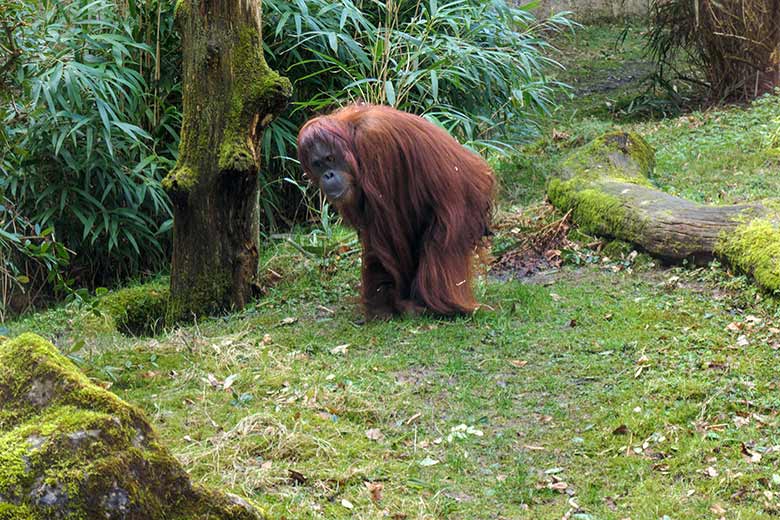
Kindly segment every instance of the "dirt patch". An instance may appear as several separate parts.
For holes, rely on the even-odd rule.
[[[518,228],[511,229],[510,233],[518,239],[516,245],[511,248],[496,259],[491,268],[490,274],[492,278],[499,280],[522,279],[553,269],[557,270],[562,263],[561,250],[571,245],[568,236],[570,225],[570,212],[562,218],[528,231],[523,231]]]
[[[411,385],[416,387],[429,382],[433,380],[434,376],[436,375],[436,371],[432,369],[420,367],[410,367],[412,368],[397,372],[394,375],[397,383]]]
[[[630,61],[624,63],[621,67],[609,70],[599,71],[594,71],[590,74],[583,75],[583,79],[574,81],[575,91],[575,96],[583,96],[591,94],[606,93],[619,89],[627,85],[634,84],[639,84],[646,80],[654,71],[654,67],[653,63],[644,61]]]

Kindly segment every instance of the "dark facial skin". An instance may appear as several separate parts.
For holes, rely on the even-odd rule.
[[[349,167],[340,151],[323,142],[317,142],[311,147],[310,158],[311,169],[309,173],[314,181],[318,182],[321,189],[331,203],[338,203],[349,198],[351,190],[351,178],[349,174]]]

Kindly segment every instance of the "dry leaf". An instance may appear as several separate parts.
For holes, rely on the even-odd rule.
[[[232,374],[226,378],[222,386],[225,391],[229,391],[233,384],[237,379],[238,378],[238,374]]]
[[[343,344],[330,349],[330,352],[335,355],[342,354],[346,354],[349,346],[351,345],[349,344]]]
[[[741,446],[742,448],[742,454],[752,463],[756,463],[761,461],[762,455],[749,447],[743,442]]]
[[[286,326],[287,325],[291,325],[297,322],[299,318],[295,317],[287,317],[283,319],[282,319],[280,323],[280,325]]]
[[[293,482],[294,485],[302,485],[306,483],[307,479],[303,474],[297,471],[292,469],[288,469],[288,471],[290,478]]]
[[[370,499],[375,503],[379,503],[382,499],[383,485],[382,483],[366,482],[365,481],[365,485],[370,494]]]
[[[354,506],[351,502],[346,499],[342,499],[341,501],[341,505],[346,508],[351,510],[355,507]]]
[[[738,337],[737,341],[737,345],[741,347],[744,347],[749,345],[749,341],[745,335],[742,335]]]
[[[527,365],[529,361],[521,360],[510,360],[509,363],[513,366],[517,368],[521,368]]]
[[[378,429],[370,429],[365,432],[366,437],[370,440],[377,441],[384,439],[384,436],[382,432]]]
[[[550,489],[556,490],[562,492],[563,492],[568,488],[568,484],[564,481],[559,481],[561,482],[550,483],[546,486]]]
[[[726,513],[726,511],[721,505],[716,503],[710,508],[711,512],[712,512],[717,515],[722,515]]]
[[[737,322],[733,322],[728,325],[727,324],[726,330],[733,332],[737,332],[742,330],[744,328],[744,324],[742,323]]]

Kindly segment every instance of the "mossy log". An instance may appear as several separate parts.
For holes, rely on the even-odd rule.
[[[562,211],[571,211],[574,222],[587,232],[633,243],[649,253],[666,261],[676,262],[686,259],[700,264],[717,258],[752,276],[758,284],[770,291],[780,291],[780,205],[776,200],[728,206],[703,205],[665,193],[653,187],[651,180],[654,167],[654,150],[644,139],[633,133],[616,132],[602,136],[574,152],[564,161],[558,174],[549,182],[547,193],[551,203]]]
[[[262,4],[260,0],[179,0],[176,6],[176,21],[182,36],[183,68],[183,120],[178,163],[162,183],[172,200],[174,208],[174,240],[168,321],[245,306],[251,295],[257,269],[259,233],[258,195],[261,141],[263,130],[286,105],[291,93],[291,84],[268,67],[263,55],[261,23]]]
[[[265,517],[262,511],[245,499],[193,483],[179,462],[161,443],[159,437],[141,411],[93,383],[50,343],[33,334],[26,334],[0,343],[0,520],[104,519],[109,520],[259,520]]]

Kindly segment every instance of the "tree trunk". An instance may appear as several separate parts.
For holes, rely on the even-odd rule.
[[[162,183],[172,200],[174,209],[174,242],[168,315],[170,321],[231,309],[241,309],[251,296],[257,268],[259,232],[258,207],[258,173],[260,165],[260,144],[263,130],[286,105],[291,91],[290,83],[269,68],[263,57],[261,23],[261,0],[179,0],[176,13],[177,23],[182,36],[183,60],[183,121],[178,163]]]
[[[551,203],[563,211],[572,211],[573,221],[587,232],[631,242],[653,255],[668,261],[692,260],[701,263],[717,258],[753,276],[758,284],[771,291],[780,291],[780,204],[776,201],[730,206],[713,206],[698,204],[654,189],[649,179],[654,167],[654,150],[637,134],[617,132],[605,135],[576,151],[563,162],[560,174],[550,181],[547,192]]]

